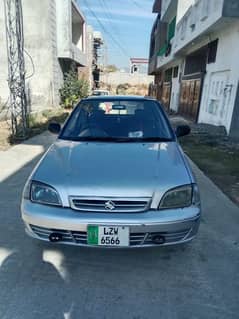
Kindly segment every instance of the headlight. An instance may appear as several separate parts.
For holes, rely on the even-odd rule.
[[[171,190],[166,193],[165,194],[162,199],[159,206],[159,209],[163,209],[180,208],[187,207],[192,205],[193,193],[193,185],[184,185],[186,186],[179,187]]]
[[[40,182],[32,181],[31,185],[30,196],[31,201],[37,203],[49,205],[63,206],[62,205],[60,197],[58,193],[54,188],[50,186]]]
[[[192,185],[193,189],[192,204],[196,206],[200,206],[201,203],[200,198],[200,194],[198,186],[195,184]]]
[[[28,180],[25,185],[23,191],[23,198],[26,199],[30,199],[31,182],[31,180]]]

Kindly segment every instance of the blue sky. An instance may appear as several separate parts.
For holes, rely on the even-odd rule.
[[[95,30],[101,31],[107,42],[108,52],[108,64],[114,64],[121,68],[129,67],[129,57],[137,57],[148,58],[149,51],[150,33],[155,17],[152,11],[153,0],[78,0],[78,3],[87,20],[88,24],[92,25]]]

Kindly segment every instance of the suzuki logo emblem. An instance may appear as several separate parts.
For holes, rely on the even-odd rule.
[[[107,201],[105,204],[105,209],[110,210],[114,210],[115,208],[115,203],[112,201]]]

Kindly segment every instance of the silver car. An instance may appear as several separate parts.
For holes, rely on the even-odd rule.
[[[21,207],[22,216],[28,235],[46,241],[83,246],[120,247],[137,247],[170,245],[188,242],[194,238],[197,233],[200,221],[200,200],[198,187],[189,165],[177,141],[177,137],[188,134],[191,129],[187,126],[179,126],[174,132],[161,106],[156,100],[140,97],[103,97],[85,98],[77,105],[62,128],[58,123],[51,123],[48,130],[58,135],[56,141],[49,149],[40,161],[29,178],[24,189]]]

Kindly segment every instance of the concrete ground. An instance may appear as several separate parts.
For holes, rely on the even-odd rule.
[[[205,176],[194,166],[201,190],[203,209],[203,217],[198,237],[190,245],[149,249],[119,250],[83,249],[77,247],[50,245],[32,240],[25,235],[19,208],[22,189],[26,179],[42,153],[52,141],[52,136],[45,133],[28,141],[24,144],[15,146],[6,152],[0,152],[0,319],[51,319],[70,318],[74,319],[85,318],[112,319],[116,318],[145,319],[151,318],[178,319],[214,318],[239,319],[239,209]]]

